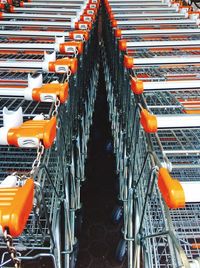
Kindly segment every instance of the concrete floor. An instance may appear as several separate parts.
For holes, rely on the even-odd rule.
[[[118,268],[126,267],[126,264],[120,264],[115,261],[115,251],[121,236],[120,232],[121,226],[117,226],[112,223],[111,218],[112,211],[117,202],[116,178],[115,169],[115,159],[111,149],[112,139],[110,125],[108,118],[108,109],[106,99],[105,83],[102,70],[100,68],[100,75],[99,84],[94,116],[93,126],[92,126],[88,152],[87,171],[87,179],[82,189],[82,198],[84,214],[84,218],[82,230],[80,238],[80,248],[78,258],[77,268],[109,268],[113,267]]]

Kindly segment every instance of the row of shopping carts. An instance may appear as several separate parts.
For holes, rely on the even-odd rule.
[[[98,27],[98,10],[100,4],[98,0],[47,0],[39,0],[27,1],[10,0],[1,2],[0,43],[0,132],[0,223],[1,229],[0,250],[1,254],[0,267],[39,267],[44,264],[48,267],[75,267],[78,247],[78,234],[81,221],[81,186],[85,179],[85,173],[84,166],[87,155],[87,145],[95,100],[98,77],[98,41],[97,37]]]
[[[116,252],[118,260],[122,261],[127,253],[128,267],[189,267],[196,268],[200,266],[200,134],[200,44],[199,11],[181,1],[157,0],[126,0],[122,2],[118,0],[104,0],[104,36],[101,44],[110,113],[110,118],[114,140],[114,148],[116,156],[119,191],[119,205],[113,213],[115,222],[119,222],[123,214],[122,239],[119,244]]]

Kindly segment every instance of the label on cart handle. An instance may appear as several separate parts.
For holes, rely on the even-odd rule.
[[[22,148],[35,148],[39,146],[40,142],[38,138],[28,137],[20,137],[22,138],[18,138],[18,146]]]
[[[74,39],[78,41],[80,40],[80,41],[84,40],[84,38],[83,34],[74,34]]]
[[[84,21],[91,22],[92,20],[93,19],[89,16],[82,16],[83,20]]]
[[[39,145],[41,141],[45,148],[50,148],[52,145],[56,136],[56,117],[53,116],[50,120],[29,120],[25,122],[20,126],[16,128],[12,128],[8,130],[7,138],[8,144],[18,147],[25,147],[30,148],[39,146]]]
[[[97,7],[96,4],[90,4],[89,6],[90,8],[94,8],[95,9]],[[93,12],[94,14],[94,11]]]
[[[88,13],[86,14],[90,15],[94,15],[95,11],[94,13],[94,10],[90,9],[85,11]]]
[[[88,28],[86,24],[79,24],[79,29],[83,30],[87,30],[87,28]]]

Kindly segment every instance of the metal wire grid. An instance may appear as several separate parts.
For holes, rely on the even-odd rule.
[[[177,12],[175,8],[171,7],[155,7],[157,6],[151,7],[145,7],[141,8],[133,7],[126,7],[123,6],[119,7],[113,7],[112,10],[113,14],[119,14],[121,16],[126,15],[131,16],[133,14],[137,14],[141,13],[144,14],[148,13],[159,14],[164,12],[165,13],[172,13],[177,14]],[[112,7],[112,4],[111,5]]]
[[[174,29],[186,29],[184,28],[192,29],[196,29],[196,25],[195,22],[189,22],[189,21],[182,24],[178,24],[178,20],[177,19],[177,24],[165,24],[167,25],[160,23],[159,25],[159,20],[157,20],[157,23],[153,25],[151,24],[152,25],[145,24],[145,29],[164,29],[162,28],[169,29],[167,28]],[[126,25],[122,24],[124,25],[119,25],[118,28],[120,28],[122,30],[138,30],[144,28],[144,25],[141,24],[137,25]]]
[[[21,72],[18,70],[0,71],[0,85],[22,85],[26,86],[27,85],[28,75],[31,72],[27,70],[22,69],[24,70]],[[64,74],[46,73],[42,72],[43,78],[43,83],[46,84],[51,82],[57,80],[61,83],[65,81],[67,77],[68,76]],[[37,72],[38,75],[41,72]]]
[[[25,250],[30,250],[30,254],[35,249],[42,250],[40,249],[46,250],[44,249],[52,250],[55,245],[55,238],[52,234],[57,217],[57,213],[60,203],[60,199],[64,192],[64,177],[63,156],[65,152],[64,142],[61,135],[59,139],[57,138],[51,149],[46,150],[41,163],[38,173],[35,175],[34,180],[38,182],[40,186],[40,190],[35,190],[35,205],[24,230],[22,235],[14,240],[16,246]],[[33,162],[35,160],[37,153],[36,149],[17,148],[10,146],[0,146],[0,159],[1,163],[0,172],[0,179],[1,181],[7,176],[15,172],[19,175],[23,175],[27,174],[31,171]],[[26,120],[39,113],[49,114],[53,107],[53,103],[40,103],[25,101],[22,99],[11,99],[1,98],[1,107],[7,106],[10,109],[16,109],[21,106],[25,112],[25,118]],[[5,249],[5,242],[0,239],[0,247]],[[61,153],[59,146],[64,149]],[[59,141],[63,144],[58,144]]]
[[[172,240],[169,234],[167,233],[170,229],[166,218],[164,206],[156,182],[155,184],[151,193],[152,194],[147,193],[150,186],[148,184],[152,166],[152,165],[149,159],[147,163],[138,184],[136,184],[141,172],[147,151],[147,144],[145,141],[145,136],[142,130],[139,135],[139,141],[137,149],[137,154],[133,177],[134,179],[133,185],[137,185],[135,189],[136,207],[135,211],[136,213],[135,217],[140,217],[139,223],[136,224],[136,239],[142,239],[143,255],[144,257],[142,261],[143,265],[149,267],[177,267],[177,264],[179,261],[176,256],[175,250],[172,246]],[[146,206],[145,203],[145,199],[148,195]],[[141,218],[142,214],[144,217],[141,223]],[[146,207],[145,211],[142,210]],[[140,225],[141,229],[138,229]]]
[[[162,145],[163,152],[162,153],[156,137],[151,134],[152,147],[162,163],[164,151],[168,158],[174,168],[171,173],[174,178],[177,178],[181,181],[199,181],[199,153],[200,129],[184,129],[172,130],[158,130],[158,137]],[[200,239],[199,234],[199,212],[196,211],[200,208],[198,204],[188,204],[184,209],[174,210],[170,210],[170,217],[172,221],[176,236],[181,246],[185,252],[189,260],[199,257],[199,243]],[[187,91],[172,91],[170,92],[148,92],[144,94],[145,101],[149,109],[155,114],[172,114],[183,113],[184,108],[180,102],[180,99],[186,101],[191,99],[196,100],[200,99],[198,90],[193,92]],[[170,244],[171,239],[168,235],[156,236],[144,239],[142,243],[144,251],[144,257],[143,262],[148,261],[151,267],[177,267],[180,260],[176,259],[174,251]],[[155,234],[169,229],[165,214],[161,208],[163,204],[159,197],[159,192],[155,184],[155,196],[152,194],[151,198],[148,202],[143,226],[144,236]],[[137,162],[135,166],[134,176],[136,179],[139,174],[138,167],[141,168],[145,154],[145,144],[148,143],[145,138],[138,137],[139,148],[137,151]],[[136,195],[141,208],[143,207],[145,198],[144,192],[147,187],[147,179],[151,165],[144,170],[144,180],[142,179],[136,190]],[[186,214],[183,220],[180,211]],[[185,169],[186,165],[191,167]],[[191,152],[188,155],[185,151]],[[180,154],[176,151],[184,152]],[[188,221],[186,225],[184,223]]]
[[[200,40],[199,35],[190,35],[186,36],[180,35],[180,37],[176,36],[177,37],[170,36],[166,36],[158,37],[154,36],[150,37],[146,38],[148,37],[142,37],[140,36],[129,39],[131,38],[129,36],[128,41],[135,42],[148,41],[152,42],[150,41],[174,41],[174,42],[183,40],[187,41],[185,40]]]
[[[175,80],[194,79],[198,79],[199,77],[200,66],[191,65],[187,65],[185,66],[172,66],[168,67],[164,66],[153,66],[153,68],[144,67],[140,68],[136,68],[132,69],[131,74],[134,77],[139,79],[143,81],[166,81]]]
[[[40,43],[44,44],[55,43],[55,37],[44,37],[46,36],[39,38],[38,36],[28,37],[22,37],[21,41],[19,37],[11,36],[8,37],[4,36],[0,36],[0,43],[20,43],[18,44],[24,43],[35,44]],[[65,37],[65,42],[70,41],[71,39],[67,37]],[[62,32],[60,35],[62,36]]]
[[[166,230],[169,228],[162,199],[160,198],[160,194],[156,183],[151,198],[148,199],[143,228],[143,235],[139,237],[144,255],[141,266],[145,266],[147,261],[147,267],[181,267],[181,263],[176,256],[176,250],[174,250],[173,243],[169,235],[156,236],[143,239],[145,236]],[[170,210],[170,216],[172,220],[175,233],[181,245],[189,259],[199,257],[199,247],[195,248],[190,245],[199,243],[199,204],[187,204],[185,209]],[[132,76],[144,81],[159,81],[191,79],[195,79],[199,78],[199,66],[154,67],[154,69],[148,68],[134,68],[130,73]],[[158,136],[160,139],[164,150],[172,151],[181,150],[199,150],[199,129],[188,129],[170,130],[166,130],[158,131]],[[190,99],[189,92],[185,91],[183,94],[174,92],[168,92],[156,93],[152,91],[144,94],[148,106],[153,113],[158,114],[180,114],[184,112],[184,108],[179,99]],[[199,180],[199,169],[194,165],[199,165],[198,154],[194,153],[180,155],[171,153],[167,153],[168,158],[176,167],[171,173],[173,177],[182,180]],[[136,180],[140,172],[147,150],[146,146],[147,142],[146,138],[140,133],[138,140],[139,147],[136,151],[132,151],[131,158],[137,153],[136,162],[134,169],[134,174],[131,176]],[[150,162],[145,169],[144,174],[135,191],[135,196],[139,205],[139,213],[141,216],[141,211],[144,204],[145,196],[145,189],[147,189],[147,183],[148,175],[152,165]],[[129,55],[134,54],[134,57],[150,57],[150,52],[152,56],[164,56],[173,55],[166,52],[151,52],[144,50],[134,53],[130,50],[128,50]],[[151,134],[151,140],[155,151],[161,160],[162,153],[155,137]],[[111,95],[113,99],[109,99],[111,108],[119,101],[120,94],[115,94],[114,89]],[[198,51],[182,52],[173,49],[173,52],[179,55],[199,55]],[[130,122],[129,127],[133,126],[133,114],[128,119]],[[192,166],[190,170],[182,168],[186,163]],[[199,98],[197,93],[191,94],[191,98]],[[117,134],[118,128],[113,130],[116,140]],[[116,108],[113,108],[112,113],[116,112]],[[135,27],[123,26],[130,29]],[[134,112],[135,103],[132,110]],[[182,221],[182,212],[184,216]],[[112,86],[108,89],[112,90]],[[116,154],[120,157],[120,153]],[[115,122],[116,126],[119,123]]]
[[[20,52],[22,53],[11,53],[10,51],[10,54],[0,53],[0,59],[3,60],[13,60],[11,59],[16,60],[30,60],[34,61],[32,60],[38,61],[43,59],[44,55],[40,54],[24,54],[24,51]]]
[[[41,23],[45,21],[49,21],[53,22],[52,21],[56,22],[60,21],[58,22],[71,22],[71,18],[69,18],[66,16],[65,20],[64,18],[54,19],[56,18],[51,18],[51,14],[49,14],[49,18],[46,18],[42,17],[42,14],[40,18],[39,17],[37,18],[31,18],[31,16],[30,14],[30,18],[26,17],[18,17],[17,19],[17,17],[10,19],[12,18],[8,18],[4,17],[4,21],[30,21],[30,20],[32,21],[36,21],[40,20],[41,22]]]
[[[200,135],[200,129],[184,129],[174,130],[168,129],[166,130],[158,130],[158,136],[160,141],[164,152],[168,152],[166,154],[169,160],[172,164],[173,169],[171,173],[174,178],[177,178],[181,181],[199,181],[200,161],[199,163]],[[189,260],[195,259],[200,256],[200,249],[199,245],[200,239],[200,230],[199,223],[200,219],[199,204],[197,203],[191,203],[186,205],[186,207],[182,209],[171,210],[169,211],[175,233],[179,241],[181,246],[186,254]],[[153,149],[157,154],[161,161],[162,161],[161,157],[163,153],[160,152],[160,148],[154,135],[151,135],[151,138]],[[150,207],[149,214],[145,219],[145,223],[147,221],[147,224],[144,231],[148,230],[149,223],[148,222],[151,218],[150,215],[152,212],[152,207]],[[162,263],[162,259],[167,254],[159,252],[160,259],[157,263],[158,265]],[[163,109],[159,109],[159,113],[162,113]],[[153,224],[157,224],[155,222],[155,218],[153,218]],[[149,256],[155,256],[155,252]],[[162,102],[165,106],[165,104],[162,97]],[[162,213],[158,215],[160,219]],[[189,96],[189,94],[185,94],[185,96]],[[159,205],[163,203],[160,201]],[[175,114],[177,112],[174,110]],[[184,167],[187,165],[187,168]]]
[[[42,203],[42,197],[39,191],[36,195],[41,203],[39,205],[40,209],[36,212],[34,208],[30,216],[23,234],[18,238],[13,240],[17,245],[17,246],[32,250],[36,248],[39,249],[44,248],[48,249],[53,247],[53,242],[51,234],[52,230],[50,230],[56,219],[56,212],[59,205],[59,198],[55,193],[55,189],[59,195],[61,192],[61,186],[63,178],[63,174],[61,174],[63,169],[58,150],[58,145],[54,144],[51,149],[45,151],[45,155],[43,157],[42,165],[45,165],[48,171],[47,175],[42,167],[35,179],[40,185],[43,192],[44,203]],[[17,148],[10,146],[0,146],[0,159],[1,163],[0,172],[0,180],[2,181],[7,176],[15,172],[19,175],[27,174],[31,169],[37,154],[36,149]],[[42,113],[49,118],[55,105],[51,103],[41,103],[25,100],[19,97],[15,98],[11,97],[12,98],[0,97],[0,108],[6,107],[10,110],[16,110],[20,107],[22,107],[24,118],[25,121],[32,118],[37,115]],[[10,82],[16,85],[16,82],[25,85],[27,82],[27,77],[28,73],[8,72],[0,72],[0,84],[9,84]],[[55,79],[62,80],[64,75],[47,74],[43,76],[43,81],[47,83]],[[0,247],[5,248],[5,243],[2,239],[0,242]],[[54,185],[52,188],[52,184],[49,179],[50,177]],[[2,127],[2,116],[0,122]],[[47,214],[44,213],[46,209]],[[62,190],[63,193],[64,186]]]
[[[195,29],[197,28],[195,23],[188,23],[190,22],[183,24],[169,24],[163,25],[158,23],[153,25],[145,25],[145,29],[153,29],[151,30],[156,29],[186,29],[184,28],[191,29]],[[144,25],[120,25],[120,29],[123,30],[136,30],[143,29],[144,27]]]
[[[199,248],[200,234],[199,221],[200,219],[199,204],[196,203],[192,204],[187,204],[185,208],[181,209],[171,210],[169,212],[175,232],[175,234],[180,244],[187,256],[189,260],[199,257],[200,252]],[[174,251],[172,246],[170,246],[170,237],[167,237],[167,235],[160,235],[162,236],[155,235],[155,237],[146,239],[148,240],[143,242],[144,250],[147,254],[147,258],[146,260],[150,261],[150,267],[178,267],[178,261],[175,257]],[[167,223],[166,217],[162,200],[160,198],[160,194],[156,184],[154,190],[147,204],[146,213],[144,220],[143,232],[144,237],[150,235],[154,234],[169,230]],[[146,169],[142,178],[140,185],[137,189],[138,204],[141,204],[141,208],[144,204],[145,194],[141,195],[146,191],[143,189],[147,189],[148,170]],[[182,171],[182,179],[184,174],[187,179],[187,181],[193,179],[194,181],[194,175],[196,175],[196,181],[199,177],[199,169],[194,169],[191,165],[192,172],[189,171],[185,169],[180,169],[177,173],[177,169],[174,171],[173,169],[172,176],[179,179]],[[145,145],[140,144],[141,147]],[[158,150],[154,147],[156,152]],[[190,175],[191,175],[192,173],[192,179]]]
[[[56,219],[56,212],[59,206],[59,199],[55,193],[55,189],[60,196],[62,193],[61,189],[63,176],[61,173],[62,167],[58,155],[58,153],[55,149],[54,145],[51,150],[46,151],[43,161],[43,164],[48,168],[48,174],[52,180],[54,187],[52,187],[52,184],[43,170],[39,171],[38,176],[34,179],[40,184],[43,194],[42,198],[41,193],[36,193],[37,201],[38,202],[37,212],[35,207],[29,217],[28,221],[24,230],[21,236],[13,240],[17,246],[23,246],[23,248],[32,250],[35,249],[48,249],[53,247],[53,243],[51,235],[52,230],[51,229],[55,223]],[[10,153],[9,149],[5,152],[4,150],[4,156],[6,159],[6,164],[3,171],[0,175],[5,174],[13,170],[18,171],[24,174],[31,169],[31,166],[35,156],[35,151],[30,149],[21,151],[21,153],[16,153],[17,149],[13,149]],[[0,239],[0,247],[5,249],[5,242]],[[6,158],[8,157],[12,154],[12,159]],[[44,203],[41,202],[44,197]],[[45,215],[45,208],[47,213]],[[0,146],[0,150],[2,154],[2,152]]]
[[[66,25],[67,26],[59,26],[53,25],[49,26],[35,25],[23,25],[23,26],[19,24],[19,25],[15,26],[17,25],[0,25],[0,30],[10,30],[15,31],[26,30],[31,31],[35,30],[46,31],[59,31],[57,30],[66,31],[71,31],[72,29],[72,28]]]
[[[14,111],[22,107],[24,118],[26,120],[30,118],[32,119],[35,116],[39,114],[43,114],[49,118],[54,106],[53,104],[45,103],[33,102],[27,101],[22,98],[18,97],[19,98],[7,98],[1,97],[0,100],[0,125],[2,125],[2,111],[3,107],[7,107],[9,111],[10,110]]]
[[[183,50],[174,48],[172,51],[162,51],[156,50],[158,51],[153,51],[146,49],[148,50],[140,50],[136,51],[127,49],[127,53],[129,56],[133,56],[135,58],[142,58],[159,57],[168,57],[172,56],[172,52],[173,52],[173,56],[199,56],[200,54],[200,50],[198,50],[198,48],[195,50],[187,50],[187,48]]]

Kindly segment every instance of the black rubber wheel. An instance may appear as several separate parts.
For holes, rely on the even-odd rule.
[[[75,236],[78,237],[81,235],[82,228],[83,218],[83,210],[82,208],[76,211],[75,222]]]
[[[74,268],[76,267],[78,254],[79,248],[79,242],[77,241],[78,242],[74,245],[73,250],[73,251],[70,255],[70,259],[69,268]]]
[[[117,247],[115,256],[117,261],[120,263],[122,263],[124,260],[126,256],[127,250],[127,242],[123,239],[121,239],[120,242],[119,242]]]
[[[113,209],[112,214],[112,221],[114,224],[118,224],[122,221],[123,215],[123,210],[122,206],[117,206]]]

